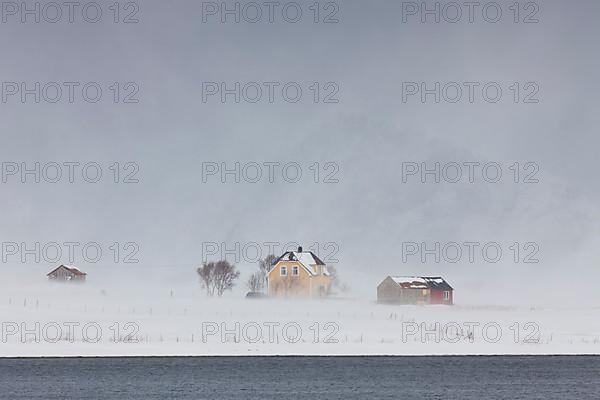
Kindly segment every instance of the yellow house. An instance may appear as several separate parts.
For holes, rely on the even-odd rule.
[[[278,259],[273,267],[267,275],[268,293],[270,297],[286,297],[309,298],[323,297],[328,294],[331,286],[331,277],[329,272],[326,267],[325,263],[321,260],[311,251],[304,251],[300,246],[297,251],[287,251]]]

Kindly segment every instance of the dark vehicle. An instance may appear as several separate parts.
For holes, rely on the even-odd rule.
[[[248,292],[245,297],[249,299],[258,299],[267,298],[267,295],[263,293],[259,292]]]

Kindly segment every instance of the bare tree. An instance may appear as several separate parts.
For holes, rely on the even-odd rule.
[[[235,270],[235,266],[224,260],[220,260],[222,261],[203,263],[204,264],[196,270],[200,277],[203,288],[207,291],[207,296],[213,296],[216,294],[220,297],[222,296],[225,290],[231,290],[235,284],[235,280],[239,278],[240,272]]]
[[[265,276],[263,271],[259,270],[252,274],[249,278],[246,285],[248,289],[252,292],[260,292],[264,289],[265,283]]]
[[[263,279],[263,287],[267,286],[268,275],[271,270],[276,263],[278,259],[274,254],[270,254],[265,257],[265,258],[258,261],[259,265],[259,269],[262,273]]]
[[[331,280],[331,284],[328,289],[329,294],[331,294],[332,290],[335,288],[339,289],[341,292],[345,293],[349,291],[350,289],[348,285],[344,283],[340,280],[338,271],[336,267],[331,265],[327,265],[327,270],[329,274]]]
[[[226,261],[217,261],[215,269],[215,288],[219,297],[221,297],[225,290],[230,290],[233,288],[235,280],[239,278],[240,272],[235,270],[235,266]]]
[[[276,263],[278,259],[279,258],[272,254],[268,254],[264,259],[261,259],[257,262],[259,262],[259,269],[264,272],[265,276],[269,273],[272,268]]]
[[[214,296],[214,291],[213,280],[215,264],[213,261],[209,263],[205,263],[200,267],[197,268],[197,272],[200,278],[202,286],[206,291],[208,296]]]
[[[327,264],[326,269],[329,274],[329,278],[330,276],[332,286],[337,286],[340,284],[338,272],[334,265],[328,265]]]

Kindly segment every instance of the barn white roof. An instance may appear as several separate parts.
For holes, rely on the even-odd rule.
[[[443,278],[439,277],[405,276],[389,276],[392,280],[404,288],[419,289],[424,289],[431,288],[447,290],[452,288]]]
[[[424,288],[424,289],[429,287],[427,282],[424,278],[420,277],[398,276],[392,276],[391,278],[397,283],[402,285],[404,286],[408,286],[411,288]]]

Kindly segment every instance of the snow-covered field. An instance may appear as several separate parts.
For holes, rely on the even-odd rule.
[[[171,290],[168,285],[157,285],[150,280],[141,277],[137,285],[130,284],[110,285],[88,282],[82,285],[52,283],[41,281],[28,285],[21,283],[5,287],[0,294],[1,335],[0,356],[98,356],[121,355],[276,355],[283,354],[320,355],[366,355],[383,354],[406,355],[429,354],[600,354],[600,307],[543,307],[470,305],[460,304],[453,306],[396,306],[375,304],[373,299],[339,299],[304,301],[247,300],[239,293],[232,293],[221,299],[209,299],[200,291],[197,281]]]

